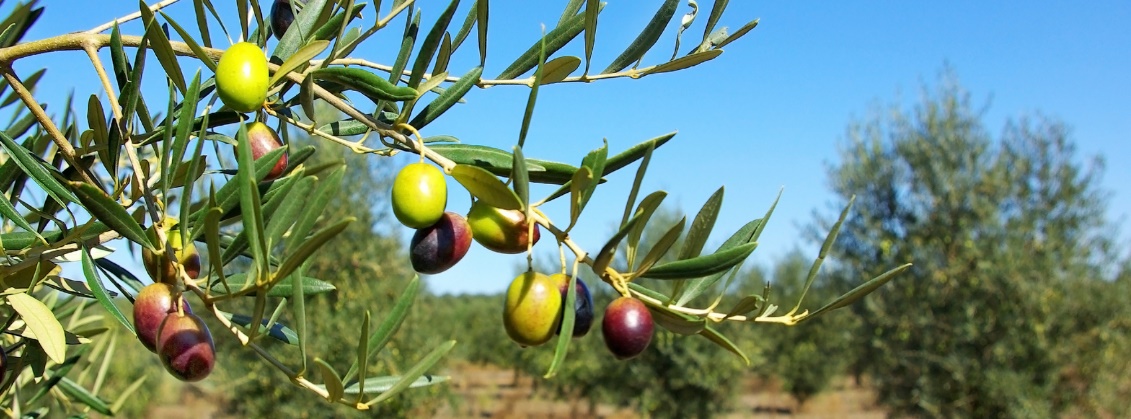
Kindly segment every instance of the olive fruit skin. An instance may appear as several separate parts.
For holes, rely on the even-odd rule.
[[[652,317],[650,312],[644,303],[637,299],[626,297],[620,297],[609,304],[606,309],[602,323],[602,330],[605,342],[607,347],[617,359],[626,360],[635,357],[644,351],[649,345],[653,335],[654,327]]]
[[[474,240],[484,247],[494,252],[506,254],[516,254],[525,252],[529,244],[536,244],[540,238],[539,226],[535,224],[533,230],[533,236],[529,235],[527,221],[523,212],[516,210],[504,210],[490,206],[477,200],[469,210],[467,218],[472,231],[472,236]]]
[[[153,251],[146,248],[142,248],[142,256],[143,264],[147,272],[155,282],[160,282],[170,284],[176,284],[178,280],[178,273],[169,256],[171,252],[176,255],[177,260],[190,278],[196,279],[200,273],[201,265],[200,256],[193,242],[190,241],[182,247],[182,240],[180,229],[175,227],[177,220],[167,219],[160,223],[160,228],[163,228],[172,248],[158,251]],[[155,229],[159,225],[153,225],[147,231],[147,235],[153,243],[158,243],[158,238]]]
[[[562,298],[557,286],[547,275],[534,272],[526,272],[515,278],[509,286],[505,298],[503,319],[506,332],[513,341],[524,347],[541,345],[551,339],[559,327],[561,315]]]
[[[266,57],[262,50],[255,44],[247,42],[242,42],[233,45],[223,53],[216,67],[216,85],[218,94],[223,103],[230,108],[238,112],[252,112],[258,110],[264,105],[268,88],[268,70]]]
[[[162,323],[171,313],[177,313],[177,307],[173,301],[174,287],[165,283],[155,283],[142,288],[136,297],[133,308],[133,315],[135,331],[140,342],[151,352],[156,352],[159,332]],[[192,313],[182,296],[179,303],[186,313]]]
[[[392,188],[392,208],[395,216],[405,226],[416,229],[426,228],[436,223],[444,213],[446,205],[447,194],[446,181],[443,173],[436,167],[426,163],[419,162],[410,164],[401,169],[396,176]]]
[[[265,124],[261,122],[253,122],[246,125],[247,138],[251,147],[253,159],[258,160],[266,154],[283,146],[282,141],[275,131]],[[288,154],[284,152],[263,180],[268,181],[275,180],[283,174],[288,164]]]
[[[437,274],[449,269],[461,260],[466,254],[470,247],[472,241],[470,228],[466,220],[462,215],[448,211],[433,225],[416,231],[410,243],[410,260],[414,270],[420,273],[429,274]]]
[[[187,312],[183,315],[176,313],[168,315],[160,326],[157,344],[157,354],[162,364],[172,375],[183,381],[200,381],[209,375],[215,364],[215,347],[210,332],[202,319],[195,315]]]
[[[276,0],[270,9],[271,25],[272,31],[276,39],[280,40],[295,19],[289,0]]]
[[[581,278],[577,278],[575,285],[576,295],[574,306],[575,318],[572,333],[572,337],[581,337],[586,335],[591,327],[594,314],[592,297],[586,284]],[[557,285],[560,292],[563,303],[563,320],[564,318],[565,302],[566,302],[570,277],[560,273],[549,276]],[[562,327],[560,325],[554,334],[561,334]]]

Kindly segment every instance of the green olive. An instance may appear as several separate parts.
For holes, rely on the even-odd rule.
[[[468,212],[467,219],[472,232],[473,239],[486,248],[495,252],[507,254],[518,254],[526,251],[529,244],[537,243],[540,237],[539,226],[534,225],[532,237],[529,233],[529,225],[523,212],[516,210],[505,210],[489,206],[481,201],[476,201]]]
[[[549,341],[558,330],[561,317],[562,300],[561,293],[557,285],[549,276],[532,271],[521,274],[512,281],[506,293],[503,318],[505,330],[511,339],[522,346],[537,346]]]
[[[264,104],[267,94],[269,77],[266,57],[261,49],[257,45],[247,42],[242,42],[233,45],[223,53],[217,65],[216,72],[216,86],[220,98],[226,106],[238,112],[251,112],[260,109]]]
[[[396,175],[392,189],[392,206],[394,214],[399,221],[407,227],[419,229],[428,227],[436,223],[444,213],[446,205],[447,192],[444,174],[434,166],[421,162],[407,165]]]

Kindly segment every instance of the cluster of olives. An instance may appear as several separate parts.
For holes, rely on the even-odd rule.
[[[176,287],[179,281],[179,272],[172,260],[174,256],[188,277],[195,279],[200,271],[200,257],[191,241],[183,247],[179,229],[172,228],[175,221],[167,220],[162,223],[172,248],[153,251],[144,248],[142,254],[143,264],[155,283],[141,289],[134,301],[133,316],[136,335],[143,346],[155,353],[166,370],[179,379],[186,381],[198,381],[208,376],[215,363],[215,348],[210,331],[201,318],[195,315]],[[151,228],[148,234],[156,240],[155,229]]]
[[[555,335],[560,335],[570,277],[564,274],[545,275],[531,270],[515,278],[509,286],[505,298],[503,319],[506,332],[511,339],[523,347],[536,346],[546,343]],[[642,353],[650,343],[653,333],[653,324],[650,311],[641,300],[628,297],[620,297],[608,305],[602,321],[602,333],[608,349],[619,359],[630,359]],[[585,282],[579,278],[575,282],[574,324],[571,333],[573,338],[581,337],[587,334],[592,324],[594,313],[592,297]]]
[[[419,162],[405,166],[395,177],[391,195],[393,213],[402,224],[416,230],[409,247],[410,261],[415,271],[426,274],[437,274],[451,268],[465,256],[473,239],[488,250],[508,254],[521,253],[539,240],[540,234],[536,224],[530,236],[529,225],[523,212],[496,208],[479,201],[473,203],[466,217],[451,211],[446,211],[447,191],[445,176],[441,170],[430,164]]]

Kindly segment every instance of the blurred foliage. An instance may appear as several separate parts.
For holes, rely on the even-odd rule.
[[[1105,193],[1098,188],[1103,165],[1099,158],[1079,160],[1067,125],[1047,117],[1024,118],[1008,124],[996,139],[983,124],[982,115],[948,70],[934,92],[926,92],[914,107],[891,109],[850,127],[838,161],[828,172],[840,205],[855,194],[857,203],[834,248],[837,280],[845,284],[897,262],[914,261],[909,278],[894,282],[853,308],[860,326],[853,332],[857,370],[869,372],[878,387],[879,400],[898,416],[953,417],[1045,417],[1073,412],[1089,416],[1128,416],[1126,397],[1129,378],[1106,375],[1111,371],[1127,371],[1127,308],[1105,296],[1128,294],[1114,279],[1118,260],[1113,226],[1104,219]],[[822,217],[816,230],[824,230],[832,220]]]

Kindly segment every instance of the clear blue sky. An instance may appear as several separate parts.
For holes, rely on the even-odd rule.
[[[1125,162],[1131,155],[1131,67],[1131,3],[1119,1],[1075,3],[1045,1],[869,2],[733,2],[719,24],[734,29],[756,17],[762,24],[717,59],[689,70],[641,79],[545,86],[541,91],[525,152],[528,157],[552,158],[575,163],[607,137],[612,154],[645,139],[678,129],[680,135],[656,153],[642,190],[667,189],[670,201],[692,215],[718,185],[728,190],[709,250],[744,223],[763,214],[781,187],[785,193],[754,257],[764,264],[798,246],[813,256],[816,247],[802,238],[800,227],[811,222],[814,209],[829,215],[831,199],[825,173],[849,122],[868,116],[874,105],[913,104],[924,84],[931,85],[948,64],[979,105],[988,105],[985,124],[996,135],[1008,119],[1039,112],[1069,123],[1081,156],[1103,154],[1108,164],[1102,186],[1113,193],[1108,213],[1112,220],[1126,221],[1131,214],[1131,170]],[[451,134],[466,142],[509,148],[516,140],[528,90],[518,87],[498,87],[470,92],[467,103],[427,128],[424,135]],[[486,76],[495,76],[557,20],[564,2],[494,1]],[[474,244],[466,259],[447,273],[427,278],[430,289],[440,292],[495,292],[503,290],[524,257],[495,255]],[[610,2],[601,15],[593,67],[603,69],[642,29],[660,2]],[[583,247],[596,252],[619,220],[634,171],[634,165],[612,176],[598,192],[573,236]],[[46,1],[47,13],[27,39],[87,29],[133,10],[137,3]],[[17,71],[50,65],[42,95],[53,104],[73,89],[80,98],[98,91],[95,77],[80,53],[73,52],[17,63]],[[661,62],[671,55],[675,23],[645,59],[645,65]],[[390,63],[396,48],[386,41],[358,49],[364,58]],[[477,58],[472,38],[449,67],[455,75],[470,69]],[[711,1],[702,1],[701,17],[686,33],[682,52],[699,39]],[[167,9],[183,26],[194,28],[190,0]],[[465,212],[468,202],[452,181],[450,209]],[[427,26],[448,2],[422,1]],[[569,208],[554,204],[545,208],[554,219],[566,220]],[[557,54],[582,55],[581,38]],[[557,254],[550,239],[536,247],[536,252]],[[472,2],[463,1],[456,26]],[[238,27],[234,13],[229,13],[228,27]],[[543,187],[532,194],[540,197],[553,189]],[[682,4],[676,19],[690,8]]]

